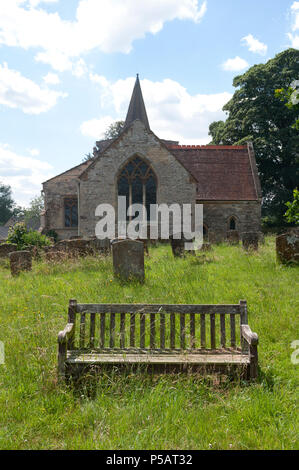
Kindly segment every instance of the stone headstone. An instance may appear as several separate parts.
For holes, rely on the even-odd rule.
[[[173,255],[176,257],[183,257],[185,254],[185,243],[192,243],[194,237],[186,235],[183,233],[175,235],[175,234],[170,237],[170,241]]]
[[[11,274],[13,275],[17,275],[22,271],[30,271],[32,268],[32,255],[30,251],[16,251],[9,254]]]
[[[243,232],[242,235],[242,240],[243,248],[246,250],[258,250],[259,238],[259,233],[257,232]]]
[[[17,246],[16,244],[2,243],[4,244],[0,244],[0,258],[4,258],[8,257],[10,253],[14,252],[17,250]]]
[[[282,263],[292,263],[299,264],[299,229],[293,229],[287,233],[280,235],[276,237],[276,252],[278,260]]]
[[[211,244],[209,243],[203,243],[201,248],[200,251],[207,252],[212,250]]]
[[[231,245],[238,245],[240,240],[239,233],[237,230],[231,230],[227,231],[227,242]]]
[[[144,281],[145,276],[144,271],[144,246],[143,242],[129,239],[122,239],[118,240],[114,240],[112,244],[113,265],[114,271],[114,275],[128,281],[129,280],[138,279],[136,280]]]

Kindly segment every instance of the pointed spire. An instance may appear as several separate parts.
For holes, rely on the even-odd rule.
[[[132,122],[138,119],[143,122],[143,123],[147,129],[150,129],[147,115],[145,105],[143,99],[139,78],[139,75],[137,74],[136,80],[129,107],[125,123],[125,128],[129,126]]]

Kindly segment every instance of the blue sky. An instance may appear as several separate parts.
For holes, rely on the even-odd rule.
[[[85,154],[92,151],[95,140],[99,140],[110,123],[125,117],[136,74],[140,74],[142,88],[152,130],[160,137],[178,140],[182,143],[205,144],[209,142],[208,127],[212,121],[225,118],[221,108],[230,98],[234,90],[232,84],[234,76],[243,73],[251,66],[268,60],[289,47],[299,48],[299,1],[287,0],[163,0],[0,0],[0,181],[12,186],[14,199],[21,205],[28,205],[31,198],[40,194],[42,181],[80,163]]]

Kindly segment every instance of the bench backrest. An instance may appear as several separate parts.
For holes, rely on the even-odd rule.
[[[77,324],[77,333],[72,336],[67,349],[83,349],[87,348],[108,349],[121,349],[132,348],[140,350],[173,350],[216,349],[229,347],[235,348],[241,344],[240,334],[236,335],[236,331],[240,329],[240,324],[248,324],[247,317],[247,308],[246,301],[241,301],[237,304],[224,305],[142,304],[78,304],[75,300],[71,300],[69,304],[68,322]]]

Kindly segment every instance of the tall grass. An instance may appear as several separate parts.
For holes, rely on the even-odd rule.
[[[6,261],[0,265],[0,340],[5,343],[5,364],[0,366],[0,449],[255,449],[298,449],[298,365],[291,363],[292,341],[299,339],[298,322],[299,301],[298,290],[298,267],[277,265],[273,239],[268,237],[258,253],[246,254],[240,247],[218,246],[210,253],[178,259],[173,258],[169,246],[165,245],[150,249],[150,257],[146,259],[146,283],[123,283],[113,279],[111,257],[90,258],[54,264],[36,261],[31,272],[12,279]],[[204,377],[183,375],[159,376],[136,374],[119,375],[115,371],[100,377],[95,396],[91,396],[82,388],[79,395],[73,389],[57,384],[56,371],[57,333],[65,326],[67,319],[67,303],[71,297],[83,303],[111,302],[132,303],[236,303],[241,299],[247,299],[250,327],[259,334],[259,361],[261,369],[259,380],[254,384],[238,382],[218,384]]]

